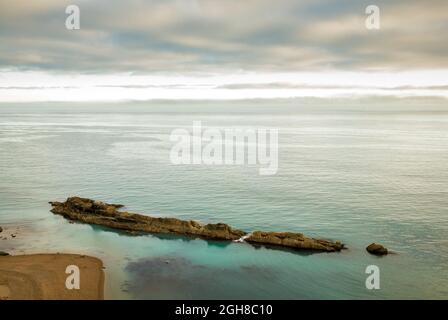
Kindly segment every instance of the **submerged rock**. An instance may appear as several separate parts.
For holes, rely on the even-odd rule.
[[[388,250],[388,249],[381,245],[380,244],[372,243],[365,249],[370,253],[376,255],[386,255],[389,253]]]
[[[123,207],[123,205],[111,204],[78,197],[70,197],[64,202],[50,202],[53,208],[51,212],[62,216],[71,221],[78,221],[91,224],[99,225],[130,232],[140,232],[170,234],[174,234],[199,237],[207,239],[224,240],[238,240],[240,243],[246,241],[250,243],[264,245],[272,245],[301,250],[311,250],[331,252],[339,251],[345,247],[342,243],[305,237],[303,234],[285,232],[281,233],[275,232],[267,232],[257,231],[250,234],[240,230],[234,229],[228,225],[223,223],[211,224],[202,224],[194,220],[187,221],[174,218],[164,218],[154,217],[117,210]]]
[[[245,240],[250,243],[264,244],[285,247],[297,249],[310,250],[324,251],[331,252],[343,250],[344,246],[341,242],[334,242],[326,240],[317,239],[305,237],[304,235],[299,233],[281,232],[269,232],[255,231]]]

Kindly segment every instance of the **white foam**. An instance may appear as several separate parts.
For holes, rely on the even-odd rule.
[[[251,236],[251,233],[247,234],[241,237],[240,239],[234,240],[234,242],[238,242],[240,243],[245,242],[245,240]]]

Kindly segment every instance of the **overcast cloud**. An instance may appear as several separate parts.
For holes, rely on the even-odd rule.
[[[86,74],[96,75],[115,74],[181,76],[200,77],[205,75],[253,73],[354,72],[378,72],[385,73],[448,70],[448,42],[445,35],[448,30],[448,0],[378,0],[374,1],[354,0],[224,0],[130,0],[126,1],[112,0],[79,1],[49,0],[30,1],[22,0],[0,0],[0,83],[3,88],[0,97],[8,86],[14,87],[22,84],[12,83],[8,72],[41,72],[55,75]],[[65,7],[70,4],[77,4],[81,10],[81,30],[66,30],[65,25]],[[365,28],[365,7],[371,3],[381,8],[381,29],[373,31]],[[147,87],[158,86],[158,83],[129,83],[124,77],[121,86]],[[38,87],[45,84],[29,83],[23,86]],[[72,87],[69,80],[59,86]],[[286,83],[284,90],[298,85]],[[447,85],[446,81],[435,85]],[[177,86],[185,83],[169,84]],[[108,83],[96,83],[100,86]]]

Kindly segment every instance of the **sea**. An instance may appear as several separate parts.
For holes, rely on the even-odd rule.
[[[448,104],[444,101],[397,99],[391,102],[365,99],[340,99],[333,101],[306,100],[234,101],[164,101],[108,103],[1,103],[0,108],[0,226],[16,238],[0,236],[0,249],[14,254],[49,253],[77,253],[95,256],[103,260],[105,267],[105,299],[448,299]],[[74,195],[125,205],[125,210],[157,217],[173,217],[209,223],[223,222],[248,232],[256,230],[299,232],[311,237],[342,241],[348,249],[335,253],[317,253],[251,245],[247,243],[223,242],[160,234],[132,235],[102,227],[70,222],[51,213],[48,201],[62,201]],[[258,164],[173,164],[169,156],[174,143],[169,139],[174,129],[191,129],[196,120],[205,128],[278,129],[278,169],[275,175],[260,175]],[[364,248],[374,241],[385,246],[394,253],[381,257],[370,255]],[[369,289],[366,284],[372,264],[379,269],[379,288]]]

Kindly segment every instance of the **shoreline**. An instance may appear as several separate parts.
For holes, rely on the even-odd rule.
[[[104,266],[103,262],[99,258],[84,255],[59,253],[51,254],[44,254],[16,255],[0,256],[0,300],[104,300],[105,277]],[[79,289],[67,289],[66,284],[67,279],[71,274],[66,272],[68,266],[76,266],[79,270],[79,281],[80,285]]]

